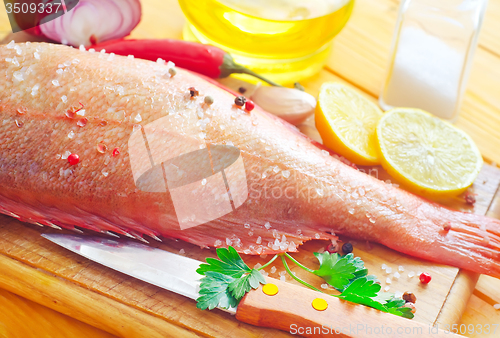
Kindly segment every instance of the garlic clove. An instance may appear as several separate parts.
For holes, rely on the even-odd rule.
[[[305,92],[296,89],[281,87],[259,86],[252,95],[251,98],[256,104],[266,111],[275,115],[283,119],[292,124],[297,125],[304,121],[308,117],[313,114],[316,106],[316,99],[311,95]]]

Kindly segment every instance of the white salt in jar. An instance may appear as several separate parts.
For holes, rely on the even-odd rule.
[[[379,100],[381,107],[386,110],[395,107],[409,107],[420,108],[446,120],[453,121],[457,118],[460,104],[465,88],[487,3],[487,0],[402,0],[392,45],[391,55],[386,78]]]

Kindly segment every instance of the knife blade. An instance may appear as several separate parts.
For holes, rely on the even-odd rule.
[[[352,303],[292,284],[267,277],[265,282],[275,284],[279,292],[275,295],[269,295],[263,292],[262,287],[247,293],[236,308],[221,309],[235,314],[238,320],[254,325],[274,328],[305,336],[322,336],[326,334],[334,334],[340,337],[364,337],[368,335],[376,337],[420,337],[424,336],[441,337],[461,337],[450,332],[442,330],[414,321]],[[197,299],[201,276],[196,271],[202,262],[200,261],[128,240],[116,240],[99,237],[82,236],[62,234],[41,234],[47,239],[75,253],[120,272],[146,282],[193,299]],[[324,299],[328,305],[326,310],[316,310],[312,304],[316,298]],[[379,333],[374,332],[377,328]]]

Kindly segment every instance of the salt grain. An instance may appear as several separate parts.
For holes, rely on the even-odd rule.
[[[52,84],[57,87],[57,86],[61,86],[60,85],[58,80],[54,80],[53,79]]]
[[[500,310],[500,303],[496,304],[493,305],[493,306],[495,310]]]
[[[276,270],[277,270],[275,266],[273,266],[272,268],[271,266],[270,272],[274,274],[275,272],[276,274]]]
[[[79,48],[79,50],[83,52],[87,50],[85,48],[84,45],[80,45]]]
[[[414,271],[410,271],[408,274],[408,278],[411,278],[415,276],[415,272]]]
[[[281,276],[280,278],[280,282],[281,281],[285,282],[286,281],[286,277],[285,276]]]
[[[393,278],[397,278],[397,279],[401,277],[401,275],[397,272],[395,272],[393,276],[395,277]]]
[[[201,183],[203,186],[206,185],[207,181],[206,179],[202,179]]]
[[[34,52],[34,58],[38,60],[40,60],[40,54],[38,52]]]
[[[115,56],[115,55],[114,53],[110,53],[107,59],[107,61],[111,61],[110,62],[114,60]]]
[[[68,138],[73,139],[75,135],[76,134],[72,131],[68,134]]]
[[[64,94],[61,98],[61,99],[63,103],[67,103],[67,96],[65,95]]]
[[[66,160],[71,153],[70,151],[66,151],[62,154],[61,159]]]
[[[402,272],[404,271],[404,267],[403,266],[399,266],[398,269],[401,273]]]
[[[323,289],[327,289],[328,288],[328,284],[324,283],[322,284],[321,285],[322,290]]]
[[[64,69],[59,69],[55,72],[59,75],[62,75],[64,71],[62,70]]]
[[[184,255],[185,254],[185,250],[181,248],[179,251],[179,254]]]
[[[388,274],[392,272],[392,268],[391,267],[387,267],[386,269],[386,273]]]
[[[282,174],[284,178],[289,178],[290,176],[290,171],[286,170],[284,170],[283,169]]]
[[[387,266],[386,264],[382,264],[381,269],[384,270],[388,267]]]
[[[261,236],[258,236],[257,241],[256,239],[256,244],[261,244],[262,243],[262,239]]]
[[[389,285],[388,287],[387,285],[384,289],[385,292],[389,291],[390,289]]]
[[[8,49],[14,49],[16,45],[15,46],[15,41],[13,40],[5,47]]]
[[[388,276],[386,279],[386,284],[391,284],[392,282],[392,281]]]
[[[134,55],[128,55],[127,58],[130,59],[134,59]]]
[[[22,72],[18,71],[17,71],[13,73],[14,78],[18,81],[20,81],[18,82],[24,81],[24,76]]]
[[[266,222],[264,226],[266,229],[270,229],[271,227],[270,223],[268,222]]]

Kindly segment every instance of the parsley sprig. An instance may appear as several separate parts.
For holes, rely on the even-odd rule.
[[[251,269],[247,266],[233,247],[229,246],[228,249],[220,248],[216,250],[219,259],[207,258],[207,264],[201,264],[197,272],[205,277],[201,278],[200,296],[197,300],[197,307],[201,309],[212,309],[216,307],[226,308],[236,307],[243,296],[252,289],[256,289],[261,284],[266,284],[265,279],[259,271],[271,264],[277,257],[281,257],[282,262],[289,275],[300,283],[318,292],[322,291],[293,274],[288,265],[287,258],[301,268],[322,278],[330,285],[341,293],[337,295],[330,295],[351,302],[361,304],[386,312],[407,318],[414,318],[410,308],[404,307],[405,301],[401,299],[396,299],[392,293],[380,292],[381,287],[375,275],[368,275],[368,271],[360,257],[355,257],[352,253],[342,256],[336,253],[314,253],[320,264],[319,269],[313,270],[306,267],[296,260],[288,253],[277,254],[267,263],[258,269]]]
[[[256,289],[260,283],[265,284],[266,282],[261,273],[256,269],[251,269],[247,266],[233,247],[229,246],[228,249],[222,248],[218,248],[216,251],[219,260],[212,258],[206,258],[207,264],[201,264],[196,272],[204,276],[201,280],[200,288],[199,292],[200,296],[197,300],[197,307],[201,309],[207,309],[211,310],[216,307],[226,308],[236,307],[243,296],[252,289]]]

